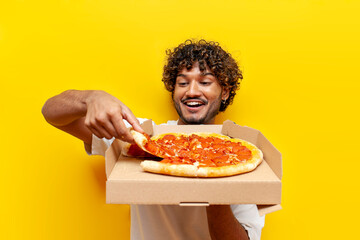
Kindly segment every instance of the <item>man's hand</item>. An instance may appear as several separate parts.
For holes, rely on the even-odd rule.
[[[103,91],[94,90],[88,91],[68,90],[47,100],[43,107],[42,112],[47,121],[54,126],[82,140],[91,146],[92,136],[94,133],[97,137],[110,139],[113,137],[132,143],[135,141],[123,121],[124,119],[128,121],[136,131],[143,132],[143,131],[137,119],[126,105],[113,96]]]
[[[123,119],[127,120],[133,127],[135,131],[143,132],[137,119],[133,114],[129,108],[119,100],[113,96],[103,91],[95,91],[86,99],[87,111],[85,119],[85,124],[97,137],[110,139],[113,137],[132,143],[134,141],[132,136],[123,121]]]

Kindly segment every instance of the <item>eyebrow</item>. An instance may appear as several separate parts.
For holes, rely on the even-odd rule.
[[[215,77],[215,75],[214,74],[210,72],[208,72],[200,74],[203,76],[210,75]],[[177,77],[185,77],[186,79],[186,75],[184,74],[177,74]]]
[[[202,74],[203,76],[210,75],[215,77],[215,75],[214,74],[210,72],[207,72]]]
[[[186,77],[186,75],[184,74],[177,74],[177,77]]]

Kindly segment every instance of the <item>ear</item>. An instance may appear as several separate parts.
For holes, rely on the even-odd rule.
[[[223,88],[221,99],[223,100],[227,100],[229,98],[230,90],[229,88]]]

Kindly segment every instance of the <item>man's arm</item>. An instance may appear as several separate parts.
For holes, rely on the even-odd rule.
[[[42,112],[47,122],[56,127],[82,140],[87,144],[91,145],[92,139],[92,134],[95,134],[97,137],[111,139],[112,137],[119,138],[129,142],[133,142],[133,139],[129,131],[124,124],[123,119],[127,120],[132,125],[135,130],[142,132],[139,122],[128,107],[115,97],[103,91],[93,90],[87,90],[83,91],[75,90],[68,90],[47,100],[42,109]]]
[[[245,229],[241,225],[235,217],[232,212],[230,205],[211,205],[206,208],[209,230],[212,240],[235,240],[233,239],[240,240],[249,240],[248,235]]]

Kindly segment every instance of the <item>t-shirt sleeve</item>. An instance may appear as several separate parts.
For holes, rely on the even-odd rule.
[[[239,222],[245,229],[248,233],[249,239],[252,240],[260,240],[261,236],[261,232],[265,222],[265,216],[259,216],[258,207],[254,204],[243,204],[241,205],[231,205],[231,208],[234,215]]]
[[[85,151],[90,155],[98,155],[105,156],[105,152],[111,145],[115,138],[109,139],[103,138],[99,138],[95,135],[93,133],[92,138],[92,142],[91,146],[85,143],[84,142]],[[138,118],[138,119],[140,123],[141,124],[148,119],[142,118]],[[131,127],[131,126],[125,119],[124,122],[127,128]]]
[[[105,152],[110,146],[114,140],[116,138],[109,139],[103,138],[99,138],[95,135],[93,133],[92,138],[92,145],[84,144],[87,154],[92,155],[98,155],[105,156]]]

